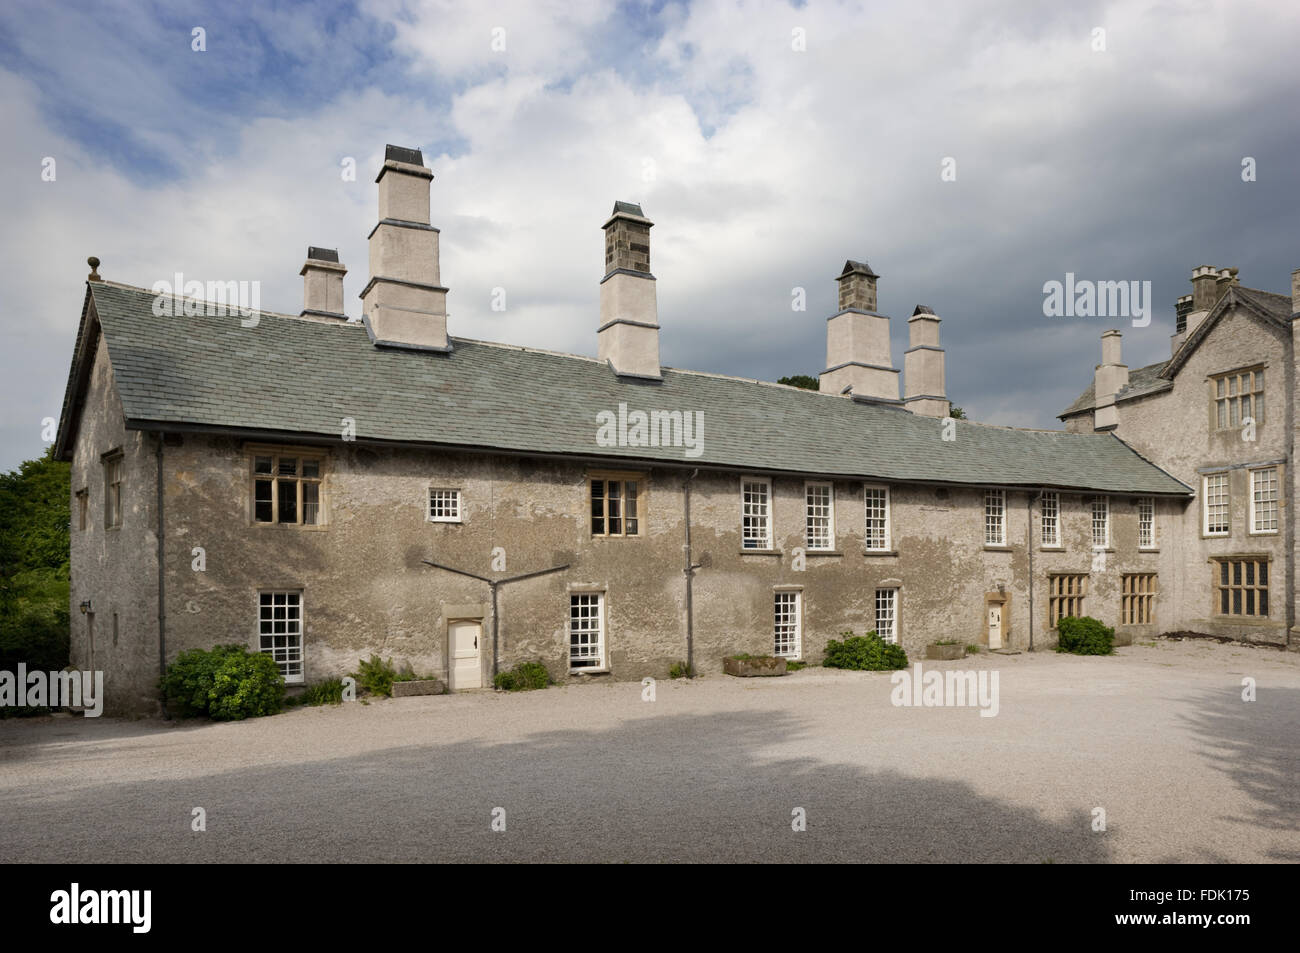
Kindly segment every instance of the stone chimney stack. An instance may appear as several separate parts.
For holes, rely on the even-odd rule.
[[[307,259],[300,272],[304,279],[304,304],[300,316],[313,316],[346,320],[343,301],[343,279],[347,269],[340,263],[337,250],[314,247],[308,248]]]
[[[1121,362],[1121,331],[1109,330],[1102,333],[1102,363],[1095,368],[1094,385],[1095,406],[1094,419],[1094,429],[1099,430],[1113,429],[1119,425],[1118,409],[1115,400],[1117,393],[1129,383],[1129,367]]]
[[[951,407],[946,395],[945,372],[945,352],[940,346],[939,329],[940,319],[929,306],[917,305],[909,322],[909,346],[904,355],[904,406],[915,414],[943,418],[949,415]]]
[[[899,371],[891,366],[889,317],[877,313],[877,276],[866,262],[846,261],[839,278],[839,310],[827,322],[827,367],[819,377],[819,389],[824,392],[845,394],[864,399],[897,403],[899,399]]]
[[[659,348],[659,330],[655,279],[650,270],[649,230],[654,224],[644,216],[640,205],[616,200],[611,216],[602,227],[605,233],[605,275],[600,284],[600,321],[597,334],[598,358],[607,362],[621,376],[662,379]]]
[[[1186,335],[1191,335],[1213,308],[1229,287],[1239,284],[1237,268],[1225,268],[1219,269],[1203,264],[1193,270],[1191,279],[1193,287],[1191,308],[1187,314],[1185,323]],[[1177,342],[1181,345],[1182,339]]]
[[[363,321],[374,345],[449,352],[452,348],[447,335],[446,288],[440,285],[439,258],[439,231],[430,224],[429,191],[433,174],[424,164],[421,151],[388,145],[383,165],[376,180],[379,186],[379,220],[369,237],[370,278],[360,296],[363,303]]]

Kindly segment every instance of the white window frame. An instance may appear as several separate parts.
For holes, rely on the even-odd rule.
[[[892,550],[892,533],[891,494],[889,485],[864,483],[864,549],[873,552],[888,552]],[[883,534],[877,539],[873,539],[872,511],[879,508],[871,505],[872,494],[883,493]]]
[[[257,629],[257,650],[273,658],[286,684],[305,684],[305,631],[303,594],[301,590],[268,590],[258,591]],[[277,632],[274,612],[277,598],[283,598],[285,607],[284,632]],[[275,638],[285,637],[285,643],[282,647],[275,644]],[[291,605],[297,607],[296,619],[288,612]],[[264,626],[270,622],[270,631],[264,631]],[[296,653],[292,644],[296,635]],[[268,605],[264,600],[269,597],[271,601]],[[265,614],[269,607],[270,615]]]
[[[1110,550],[1111,540],[1110,499],[1105,495],[1096,495],[1091,498],[1090,504],[1091,518],[1091,541],[1093,550]],[[1100,541],[1098,532],[1099,526],[1101,530]]]
[[[1158,548],[1158,540],[1156,530],[1156,510],[1155,497],[1139,497],[1137,501],[1138,519],[1138,541],[1140,550],[1154,550]]]
[[[428,502],[426,516],[428,522],[462,523],[462,494],[460,488],[431,486],[428,490]],[[435,498],[436,494],[450,494],[451,507],[443,506],[444,512],[440,515],[435,514]]]
[[[1231,535],[1231,504],[1230,475],[1226,472],[1207,474],[1202,475],[1202,506],[1203,522],[1202,526],[1203,536],[1224,537]],[[1216,502],[1216,506],[1223,505],[1223,530],[1210,531],[1211,481],[1218,481],[1222,480],[1222,504]]]
[[[1250,475],[1249,502],[1249,534],[1254,535],[1278,535],[1281,527],[1281,476],[1277,465],[1255,468],[1248,471]],[[1274,527],[1270,529],[1259,529],[1258,502],[1270,503],[1272,507],[1272,520]],[[1260,501],[1256,478],[1265,474],[1272,474],[1272,499]]]
[[[834,484],[828,481],[806,481],[804,494],[805,504],[805,549],[810,552],[826,552],[835,550],[835,513]],[[814,521],[824,522],[824,532],[817,541],[814,537]],[[812,490],[825,491],[825,500],[815,502],[809,498]],[[826,511],[824,515],[814,515],[814,507],[820,509],[823,505]]]
[[[900,629],[900,608],[901,604],[900,591],[897,587],[884,587],[875,589],[875,630],[877,634],[883,641],[893,644],[898,644]],[[890,627],[887,634],[881,631],[882,607],[885,611],[885,617],[890,621]],[[882,596],[886,598],[882,606]]]
[[[1060,515],[1061,511],[1060,502],[1060,493],[1055,491],[1043,491],[1040,503],[1041,543],[1042,548],[1053,549],[1062,549]],[[1049,525],[1052,531],[1049,537],[1048,531]],[[1049,515],[1049,501],[1051,505],[1051,511]]]
[[[741,481],[741,548],[745,550],[762,551],[769,551],[773,549],[772,484],[771,479],[758,477],[743,477]],[[763,536],[752,535],[748,532],[747,521],[751,519],[757,520],[760,516],[748,512],[748,508],[753,505],[748,498],[750,486],[763,486],[762,510]],[[762,545],[750,545],[757,542]]]
[[[984,545],[1002,547],[1007,546],[1006,511],[1006,491],[1002,489],[985,489],[984,494]],[[997,538],[991,538],[990,530],[995,526],[997,530]],[[996,514],[991,510],[996,502]],[[996,523],[992,522],[996,517]]]
[[[607,629],[605,592],[585,592],[569,592],[569,615],[566,630],[569,637],[568,654],[569,672],[600,672],[607,671]],[[594,631],[597,640],[595,655],[590,652],[591,644],[589,639],[575,659],[574,628],[574,609],[577,604],[589,606],[593,604],[596,609],[594,616],[590,614],[578,618],[595,619],[597,625],[593,631],[590,627],[583,627],[580,631],[584,634],[590,635]],[[595,664],[574,665],[575,661],[591,661]]]
[[[773,642],[773,652],[776,657],[797,660],[801,658],[802,642],[802,591],[797,589],[778,589],[774,591]]]

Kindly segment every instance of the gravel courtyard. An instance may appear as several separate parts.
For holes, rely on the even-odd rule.
[[[689,861],[1010,862],[1296,862],[1300,850],[1300,655],[1206,642],[1163,642],[1120,649],[1114,658],[1080,658],[1043,653],[924,663],[925,669],[990,669],[999,672],[999,712],[982,718],[976,708],[894,707],[888,674],[808,669],[780,679],[734,679],[714,673],[690,683],[660,680],[654,702],[643,701],[640,683],[598,683],[512,695],[491,693],[403,699],[302,710],[241,723],[209,724],[57,717],[0,720],[0,856],[9,862]],[[1242,678],[1256,679],[1258,700],[1242,701]],[[195,807],[206,811],[206,832],[190,830]],[[493,810],[505,809],[505,832],[492,830]],[[1106,831],[1093,832],[1093,811],[1104,808]],[[791,830],[796,807],[806,813],[806,831]]]

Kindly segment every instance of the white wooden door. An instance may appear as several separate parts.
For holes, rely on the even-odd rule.
[[[1002,647],[1002,606],[998,604],[988,606],[988,644],[990,649],[998,649]]]
[[[482,688],[482,676],[480,656],[480,647],[482,632],[481,622],[462,620],[449,622],[448,633],[450,651],[449,680],[449,687],[451,691]]]

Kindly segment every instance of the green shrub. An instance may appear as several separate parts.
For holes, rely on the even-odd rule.
[[[278,713],[283,707],[285,686],[276,663],[267,653],[249,651],[242,645],[219,645],[210,650],[196,649],[181,653],[160,679],[160,688],[170,708],[182,716],[206,715],[217,720],[236,720]]]
[[[359,660],[359,671],[351,674],[363,690],[375,695],[392,696],[392,686],[397,674],[390,660],[382,660],[378,655],[372,654],[369,660]]]
[[[982,645],[974,643],[966,646],[967,654],[979,654],[982,650]]]
[[[318,706],[328,704],[342,704],[344,687],[341,679],[331,679],[308,686],[296,699],[296,703],[305,706]]]
[[[1108,655],[1113,654],[1114,629],[1106,626],[1097,619],[1090,617],[1071,617],[1060,618],[1057,626],[1058,636],[1057,651],[1083,655]]]
[[[422,675],[409,670],[398,673],[393,680],[395,682],[403,682],[433,680],[437,680],[437,676],[433,675]]]
[[[684,677],[694,677],[694,668],[683,660],[672,664],[669,670],[669,677],[672,679],[678,679]]]
[[[905,652],[899,645],[885,642],[874,630],[861,637],[853,636],[852,632],[844,632],[844,641],[830,640],[827,645],[823,666],[828,667],[855,670],[891,670],[907,668],[908,660]]]
[[[508,691],[526,691],[546,688],[550,683],[549,673],[545,666],[537,662],[524,662],[515,666],[511,670],[498,673],[493,680],[496,688]]]
[[[807,667],[807,662],[801,661],[787,660],[787,671],[797,671]]]

